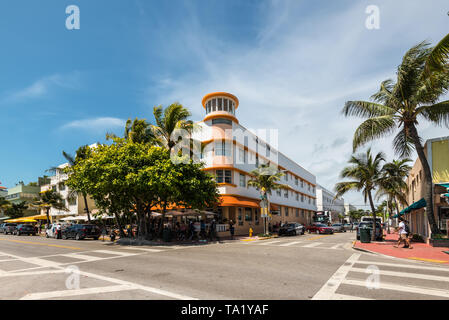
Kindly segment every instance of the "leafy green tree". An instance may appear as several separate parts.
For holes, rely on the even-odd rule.
[[[153,132],[151,125],[145,119],[141,119],[135,118],[134,120],[128,119],[125,125],[125,128],[123,138],[128,141],[136,143],[147,143],[153,145],[157,143],[156,139]],[[109,133],[105,136],[108,140],[118,138],[115,134]]]
[[[359,209],[357,210],[350,210],[349,213],[348,213],[351,218],[352,221],[360,221],[361,217],[365,215],[365,211],[363,209]]]
[[[428,76],[430,74],[434,71],[442,71],[447,67],[449,60],[449,34],[447,34],[431,51],[428,58],[426,62],[426,70]]]
[[[35,198],[31,204],[32,207],[41,209],[45,210],[46,214],[47,222],[47,226],[50,222],[49,213],[51,208],[57,209],[59,210],[68,211],[67,207],[65,206],[65,202],[61,195],[55,191],[51,189],[44,191],[40,192],[39,198]]]
[[[375,208],[372,194],[378,186],[378,181],[381,175],[381,162],[386,160],[384,154],[381,152],[373,156],[369,148],[366,153],[351,156],[349,162],[352,166],[345,167],[342,171],[340,175],[341,178],[347,178],[352,180],[337,183],[335,187],[336,195],[335,197],[340,197],[351,190],[362,191],[365,203],[369,202],[374,219],[373,220],[373,230],[376,230],[376,208]],[[371,234],[374,241],[375,239],[375,231]]]
[[[438,234],[439,230],[433,211],[432,186],[432,175],[417,128],[419,121],[425,120],[439,126],[444,125],[449,128],[449,101],[439,101],[439,98],[447,92],[449,87],[449,67],[442,62],[447,61],[447,37],[434,48],[430,48],[428,43],[423,42],[410,49],[404,56],[401,64],[398,68],[396,82],[390,79],[382,82],[379,91],[371,96],[372,102],[360,101],[347,101],[342,113],[346,116],[358,116],[366,119],[356,130],[353,140],[353,147],[354,151],[359,147],[372,140],[389,136],[399,128],[398,132],[393,141],[394,150],[401,157],[409,157],[414,149],[417,153],[423,167],[426,207],[427,216],[432,232]],[[431,65],[427,68],[434,71],[426,73],[426,66]]]
[[[262,200],[266,200],[266,204],[269,209],[270,206],[268,195],[274,190],[283,189],[287,189],[288,186],[279,183],[280,178],[285,174],[277,170],[279,169],[273,167],[266,164],[263,164],[249,174],[253,177],[247,181],[247,187],[254,187],[260,192]],[[266,218],[264,218],[264,234],[267,234],[267,227]]]
[[[81,161],[74,166],[66,169],[70,176],[66,183],[69,187],[81,190],[91,196],[101,210],[114,214],[118,223],[122,217],[135,212],[138,225],[138,235],[141,240],[147,236],[146,222],[150,215],[152,210],[155,206],[166,208],[170,206],[182,205],[186,207],[199,208],[212,206],[218,201],[218,191],[216,185],[211,176],[201,170],[201,165],[190,163],[172,164],[168,150],[143,143],[136,143],[120,138],[113,138],[113,145],[99,145],[91,154],[88,159]]]
[[[21,201],[23,202],[15,203],[10,203],[6,208],[6,215],[10,217],[12,219],[19,218],[24,216],[24,211],[29,208],[25,201]]]
[[[2,197],[0,197],[0,212],[5,213],[5,212],[11,205],[11,203],[9,201]]]

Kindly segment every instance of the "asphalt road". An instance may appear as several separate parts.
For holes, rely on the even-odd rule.
[[[107,242],[88,240],[81,241],[48,239],[40,237],[0,235],[0,299],[214,299],[225,300],[234,299],[307,299],[449,299],[449,267],[433,264],[382,257],[357,251],[351,248],[356,233],[348,233],[328,235],[308,235],[253,241],[236,240],[204,245],[178,246],[145,246],[139,247],[121,246]]]

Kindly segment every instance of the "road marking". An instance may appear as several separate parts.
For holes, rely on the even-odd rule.
[[[412,257],[408,257],[408,259],[424,261],[428,262],[441,263],[448,263],[448,261],[438,260],[424,258]]]
[[[323,243],[321,242],[316,242],[312,243],[302,246],[301,247],[305,248],[309,248],[318,246]]]
[[[411,293],[443,297],[449,298],[449,290],[443,290],[426,288],[413,286],[409,286],[390,283],[386,283],[380,280],[379,285],[379,289],[391,290]],[[341,283],[345,284],[357,286],[361,286],[366,287],[366,281],[354,280],[350,280],[346,279]]]
[[[332,276],[323,286],[313,297],[312,300],[328,300],[332,299],[336,291],[340,285],[344,280],[346,276],[352,267],[359,258],[362,255],[358,253],[354,253]]]
[[[6,273],[2,274],[0,271],[0,278],[7,277],[15,277],[24,276],[37,275],[52,274],[63,273],[66,271],[64,270],[49,270],[47,271],[40,271],[26,272],[22,272],[16,273],[18,272],[10,273]]]
[[[159,252],[164,251],[159,249],[143,248],[127,247],[123,247],[123,249],[137,250],[151,252]]]
[[[261,242],[262,243],[257,243],[257,245],[270,245],[276,243],[283,242],[279,240],[274,240],[276,241],[267,241],[269,242],[265,241]]]
[[[347,295],[340,294],[336,294],[336,293],[332,296],[332,300],[375,300],[373,299],[360,297]]]
[[[330,249],[338,249],[339,247],[343,245],[343,243],[338,243],[340,244],[337,244],[329,248]]]
[[[124,252],[118,251],[102,250],[96,250],[91,252],[95,252],[102,253],[113,255],[128,256],[132,256],[136,254],[134,253]]]
[[[60,256],[64,256],[66,257],[79,259],[87,261],[94,261],[104,259],[99,257],[91,256],[75,253],[72,253],[68,254],[63,254]]]
[[[82,295],[91,294],[97,294],[113,292],[129,290],[135,290],[134,286],[126,285],[117,285],[113,286],[99,287],[68,290],[55,291],[35,293],[27,294],[19,300],[35,300],[56,298]]]
[[[405,268],[419,269],[426,270],[431,270],[444,271],[449,272],[449,268],[439,267],[435,267],[418,264],[411,265],[409,264],[399,264],[382,262],[366,261],[357,261],[356,264],[374,265],[381,266],[389,266]]]
[[[302,243],[304,242],[302,241],[292,241],[294,242],[289,242],[284,244],[278,245],[281,246],[291,246],[295,244]]]
[[[41,267],[54,267],[59,266],[59,263],[58,263],[51,261],[38,258],[22,258],[21,261],[28,263],[37,265]]]
[[[0,239],[2,241],[6,241],[20,243],[37,245],[41,245],[45,246],[63,248],[77,250],[82,250],[82,249],[77,247],[73,247],[61,245],[55,245],[42,243],[38,242],[26,241],[16,240],[4,239]]]
[[[306,239],[309,240],[315,240],[330,236],[330,235],[325,234],[327,235],[322,235],[310,238]]]
[[[389,276],[402,277],[419,279],[430,280],[438,281],[449,282],[449,277],[421,274],[416,273],[402,272],[390,271],[380,270],[377,272],[381,275]],[[349,271],[353,272],[366,273],[366,269],[362,268],[353,268]]]

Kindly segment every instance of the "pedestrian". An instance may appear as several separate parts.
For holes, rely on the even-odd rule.
[[[61,225],[58,223],[56,227],[57,239],[61,239]]]
[[[207,235],[206,237],[206,225],[204,221],[205,220],[201,220],[200,227],[200,235],[202,240],[206,239]]]
[[[234,240],[234,224],[232,220],[230,220],[229,224],[229,228],[231,236],[231,240]]]
[[[404,247],[402,248],[407,248],[412,249],[414,248],[410,245],[410,241],[408,237],[409,231],[408,225],[406,223],[405,218],[404,220],[401,216],[399,219],[400,220],[398,234],[399,232],[399,236],[397,244],[393,247],[398,248],[402,241],[403,243],[404,241]]]

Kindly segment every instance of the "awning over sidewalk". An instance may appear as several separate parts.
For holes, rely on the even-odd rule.
[[[426,202],[424,198],[423,198],[418,201],[413,203],[413,204],[408,207],[404,209],[400,212],[400,215],[405,215],[403,214],[409,213],[413,210],[419,209],[425,207],[426,207]]]
[[[443,183],[441,184],[436,184],[438,185],[449,189],[449,183]]]
[[[246,199],[235,196],[221,196],[222,201],[221,206],[227,206],[240,207],[238,206],[244,207],[259,208],[259,201],[255,200]]]

